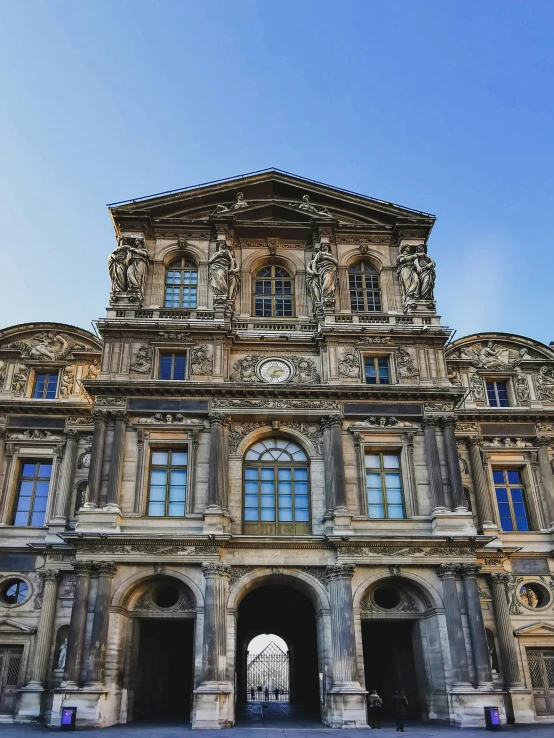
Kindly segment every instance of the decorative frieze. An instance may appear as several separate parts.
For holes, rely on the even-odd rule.
[[[337,400],[326,400],[268,399],[270,398],[256,399],[242,398],[238,399],[216,398],[211,401],[211,408],[216,409],[253,409],[276,410],[300,409],[313,410],[323,410],[327,411],[332,410],[341,411],[341,403]]]

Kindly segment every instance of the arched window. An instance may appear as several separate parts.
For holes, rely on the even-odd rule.
[[[293,317],[293,300],[294,290],[292,277],[285,269],[279,266],[271,265],[262,268],[256,275],[255,284],[254,311],[256,316],[263,317]]]
[[[273,437],[255,443],[246,453],[244,467],[244,533],[270,535],[310,534],[309,482],[307,456],[299,446],[285,439]]]
[[[197,305],[197,294],[198,274],[196,265],[182,256],[170,262],[166,270],[165,287],[164,307],[175,308],[184,308],[195,309]]]
[[[351,308],[352,312],[379,312],[382,310],[381,293],[378,273],[373,266],[365,262],[358,262],[350,266],[348,270]]]

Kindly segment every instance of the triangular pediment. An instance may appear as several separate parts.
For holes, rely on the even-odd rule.
[[[542,622],[531,625],[522,627],[514,631],[514,633],[517,637],[530,636],[554,636],[554,624],[550,624],[545,622]]]
[[[36,628],[33,628],[13,620],[12,620],[3,617],[0,621],[0,635],[17,634],[32,634],[36,632]]]
[[[432,215],[302,178],[276,169],[272,169],[227,180],[111,205],[110,210],[117,229],[132,221],[136,223],[142,221],[153,226],[213,222],[218,219],[231,219],[235,223],[284,223],[309,226],[315,222],[359,226],[392,230],[398,226],[420,228],[428,234],[434,222]]]

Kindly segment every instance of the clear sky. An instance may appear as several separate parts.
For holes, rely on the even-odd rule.
[[[3,0],[0,28],[0,198],[2,208],[0,326],[41,319],[68,322],[86,328],[104,313],[109,291],[106,260],[115,243],[106,203],[272,167],[435,214],[438,218],[429,243],[438,271],[436,294],[444,323],[458,330],[457,337],[471,332],[497,330],[529,335],[547,343],[554,338],[551,322],[553,272],[551,219],[554,212],[554,3],[550,0],[389,0],[164,0]]]

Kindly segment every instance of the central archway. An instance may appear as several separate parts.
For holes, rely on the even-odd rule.
[[[279,583],[265,583],[244,596],[238,608],[237,651],[237,706],[240,713],[248,698],[247,692],[248,646],[253,638],[261,634],[274,634],[285,641],[289,649],[290,669],[290,683],[289,703],[294,705],[315,716],[319,716],[319,684],[318,651],[315,607],[307,596],[296,588]]]

